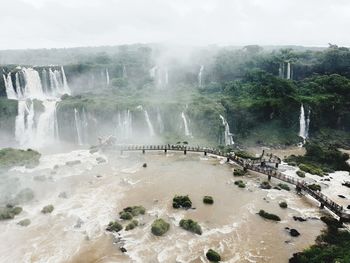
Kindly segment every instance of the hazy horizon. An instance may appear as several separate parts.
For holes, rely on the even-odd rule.
[[[348,17],[350,10],[350,2],[342,0],[338,1],[323,0],[319,1],[311,0],[306,2],[301,0],[292,1],[284,1],[269,0],[263,2],[255,0],[242,1],[238,0],[231,1],[227,0],[218,1],[206,0],[179,1],[159,0],[152,1],[132,0],[127,2],[118,0],[81,0],[69,1],[47,0],[15,0],[2,3],[2,8],[5,12],[0,18],[0,22],[3,26],[0,50],[19,49],[63,48],[109,46],[140,43],[146,44],[153,43],[198,46],[216,45],[221,46],[242,46],[254,44],[265,46],[286,46],[293,45],[311,47],[325,47],[330,43],[342,46],[350,46],[350,37],[347,33],[347,29],[350,25]]]

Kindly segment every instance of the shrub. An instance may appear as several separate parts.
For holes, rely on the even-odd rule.
[[[122,230],[123,228],[123,226],[119,223],[116,221],[113,222],[112,220],[108,225],[106,229],[107,231],[114,232],[118,232]]]
[[[33,167],[39,164],[39,160],[41,155],[40,153],[31,149],[25,150],[9,148],[3,148],[5,149],[0,149],[0,168],[9,168],[13,166],[20,166]]]
[[[200,235],[202,234],[202,230],[199,224],[191,219],[182,219],[179,224],[180,226],[181,227],[186,230],[197,234]]]
[[[180,196],[176,195],[173,199],[173,208],[185,208],[187,209],[192,207],[192,203],[188,195],[184,196]]]
[[[48,205],[44,207],[43,207],[41,211],[41,212],[45,214],[50,213],[54,210],[54,206],[52,205]]]
[[[211,196],[204,196],[203,199],[203,203],[208,204],[213,204],[214,202],[213,197]]]
[[[247,186],[245,184],[242,180],[238,180],[233,183],[238,186],[240,188],[244,188]]]
[[[212,262],[217,262],[221,261],[221,256],[215,251],[211,249],[209,249],[206,254],[207,259]]]
[[[123,212],[120,212],[120,218],[124,220],[130,220],[134,217],[133,216],[130,212],[121,211]]]
[[[247,172],[241,169],[235,169],[233,173],[233,176],[237,177],[240,176],[244,176],[246,173]]]
[[[309,187],[308,188],[314,191],[321,191],[321,186],[317,184],[311,184],[307,186]]]
[[[258,214],[262,217],[266,219],[267,219],[275,221],[281,221],[280,217],[274,214],[270,214],[270,213],[263,211],[265,210],[260,210]]]
[[[137,216],[141,214],[145,214],[145,210],[146,211],[144,207],[142,206],[131,206],[133,207],[128,207],[124,208],[122,212],[120,212],[120,214],[124,212],[125,213],[129,213],[133,216]]]
[[[288,185],[283,183],[279,183],[278,186],[282,189],[288,191],[290,191],[290,187]]]
[[[296,173],[299,177],[304,178],[305,176],[305,172],[298,170]]]
[[[161,236],[166,233],[169,229],[170,228],[170,224],[165,221],[164,220],[160,218],[161,219],[157,219],[152,223],[151,230],[152,233],[157,236]]]
[[[21,226],[27,226],[31,224],[31,220],[29,219],[24,219],[20,221],[17,223],[17,224]]]
[[[138,227],[138,221],[136,220],[132,220],[132,222],[131,222],[126,226],[125,230],[128,231],[134,229],[137,225]]]
[[[299,166],[300,170],[301,170],[308,173],[317,175],[322,176],[324,175],[323,170],[321,168],[317,167],[316,166],[312,164],[308,164],[302,163],[303,164],[299,164]]]
[[[14,217],[22,212],[22,208],[20,207],[14,207],[10,205],[7,206],[3,208],[0,208],[0,220],[13,219]]]
[[[287,204],[284,200],[283,202],[280,202],[279,205],[281,208],[287,208],[288,205]]]

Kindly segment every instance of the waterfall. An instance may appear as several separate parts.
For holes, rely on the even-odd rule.
[[[107,67],[106,69],[106,86],[109,87],[110,81],[109,73]]]
[[[146,120],[149,131],[150,136],[154,136],[155,134],[153,126],[148,114],[147,110],[143,109],[144,114],[145,116],[145,120]]]
[[[125,110],[121,112],[118,112],[117,119],[117,123],[116,136],[118,140],[122,140],[129,139],[132,137],[132,115],[130,111],[131,110]]]
[[[289,79],[291,78],[291,66],[290,62],[287,62],[287,74],[286,78]]]
[[[184,112],[182,112],[181,115],[183,122],[185,133],[186,136],[191,136],[190,130],[189,129],[188,122],[187,120]]]
[[[20,146],[27,147],[43,146],[49,143],[54,142],[58,139],[58,124],[56,110],[57,103],[60,99],[58,98],[65,93],[71,94],[68,86],[63,67],[61,67],[61,71],[49,69],[48,74],[45,69],[41,72],[42,78],[40,78],[39,72],[32,68],[16,68],[20,70],[15,75],[15,86],[14,88],[10,74],[7,78],[4,77],[7,94],[12,98],[18,100],[18,111],[15,123],[15,137]],[[41,101],[44,109],[42,112],[38,112],[34,106],[34,99]]]
[[[150,76],[150,77],[154,79],[156,76],[158,68],[156,65],[155,67],[151,68],[149,72]]]
[[[305,116],[305,112],[303,104],[301,104],[300,114],[299,121],[299,125],[300,127],[299,132],[299,136],[305,141],[308,137],[310,121],[310,116],[311,112],[309,109],[308,114],[308,116]]]
[[[230,132],[230,128],[228,123],[225,118],[221,115],[220,114],[220,118],[222,121],[222,125],[223,125],[225,129],[224,130],[224,141],[225,145],[232,145],[234,144],[233,137],[232,133]]]
[[[82,136],[82,129],[80,116],[78,111],[75,107],[74,109],[75,124],[76,128],[77,136],[77,141],[78,145],[83,145]]]
[[[164,129],[164,125],[160,112],[159,108],[157,108],[157,119],[159,130],[160,135],[162,132],[163,134]]]
[[[123,78],[127,78],[127,73],[125,65],[123,65],[123,75],[122,73]]]
[[[168,69],[165,69],[165,85],[167,86],[169,82],[169,76]]]
[[[57,138],[58,134],[58,126],[56,110],[56,102],[58,101],[52,100],[45,100],[47,101],[43,101],[44,111],[40,116],[38,122],[36,132],[36,140],[39,144],[40,145],[47,145],[51,143],[54,143]]]
[[[205,66],[201,65],[200,68],[198,75],[198,83],[199,87],[202,87],[202,78],[204,67]]]
[[[5,85],[7,97],[8,99],[12,99],[17,100],[17,95],[14,89],[11,76],[11,73],[8,73],[7,78],[6,77],[4,74],[3,77]]]

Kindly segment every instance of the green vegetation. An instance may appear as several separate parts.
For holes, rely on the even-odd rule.
[[[260,210],[258,214],[262,217],[266,219],[267,219],[275,221],[281,221],[280,217],[274,214],[270,214],[270,213],[263,211],[265,210]]]
[[[29,219],[24,219],[20,221],[17,223],[17,224],[21,226],[27,226],[31,224],[31,220]]]
[[[151,230],[152,233],[157,236],[161,236],[166,233],[169,229],[170,228],[170,224],[165,221],[164,220],[160,218],[161,219],[157,219],[152,223]]]
[[[305,176],[305,172],[298,170],[296,173],[299,177],[304,178]]]
[[[215,251],[211,249],[209,249],[206,254],[207,259],[211,262],[217,262],[221,261],[221,257],[220,254]]]
[[[348,154],[340,152],[337,148],[337,144],[330,144],[324,141],[314,139],[313,141],[307,142],[305,146],[306,150],[306,154],[303,156],[296,156],[292,155],[287,158],[287,162],[294,162],[298,164],[300,169],[305,172],[322,176],[327,172],[331,172],[335,170],[343,170],[350,171],[350,166],[346,162],[349,158]]]
[[[133,217],[133,215],[129,212],[122,211],[121,213],[120,211],[120,219],[127,220],[131,220]]]
[[[192,203],[188,195],[184,196],[182,196],[176,195],[173,199],[173,205],[172,203],[173,208],[183,208],[187,209],[192,207]]]
[[[254,155],[245,151],[235,151],[235,155],[242,158],[246,159],[257,160],[261,158],[259,157],[257,157]]]
[[[247,172],[242,169],[235,169],[233,173],[233,176],[237,177],[242,176],[244,176]]]
[[[25,150],[10,148],[3,148],[5,149],[0,149],[0,169],[3,168],[9,168],[13,166],[20,166],[33,167],[39,164],[39,161],[41,154],[31,149]]]
[[[214,202],[214,200],[212,196],[204,196],[203,199],[203,203],[208,204],[213,204]]]
[[[233,183],[238,186],[240,188],[245,188],[246,186],[246,185],[242,180],[238,180]]]
[[[321,191],[321,186],[317,184],[312,184],[308,185],[308,187],[309,188],[314,191]]]
[[[200,235],[202,234],[202,230],[199,224],[191,219],[182,219],[179,224],[180,226],[181,227],[186,230],[194,233]]]
[[[145,214],[146,209],[142,206],[133,206],[131,207],[127,207],[123,209],[124,210],[119,213],[121,219],[126,220],[130,220],[134,217],[136,216]]]
[[[0,208],[0,220],[13,219],[14,217],[22,212],[22,208],[17,206],[15,207],[11,205],[7,205],[6,207]]]
[[[316,244],[305,250],[299,253],[295,253],[289,261],[291,263],[338,263],[345,263],[350,262],[350,234],[347,230],[339,229],[343,225],[333,218],[321,217],[321,220],[327,224],[327,229],[324,233],[317,237]]]
[[[118,232],[122,230],[123,228],[123,226],[119,223],[116,221],[113,221],[109,222],[109,223],[106,229],[106,230],[112,232]]]
[[[286,184],[283,183],[279,183],[278,186],[279,187],[284,190],[289,191],[290,191],[290,187]]]
[[[136,220],[131,220],[133,221],[129,223],[125,228],[126,232],[127,231],[134,229],[137,225],[138,227],[138,221]]]
[[[281,208],[287,208],[288,206],[286,202],[284,201],[282,202],[280,202],[279,205]]]
[[[43,214],[52,213],[54,209],[54,206],[52,205],[46,205],[48,206],[44,206],[41,211]]]

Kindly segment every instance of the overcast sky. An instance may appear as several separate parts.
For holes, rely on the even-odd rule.
[[[199,45],[215,44],[224,45],[245,45],[249,44],[272,45],[291,44],[313,46],[325,46],[329,43],[350,46],[350,0],[0,0],[1,13],[0,18],[0,49],[37,48],[112,45],[134,43],[145,43],[154,42]]]

